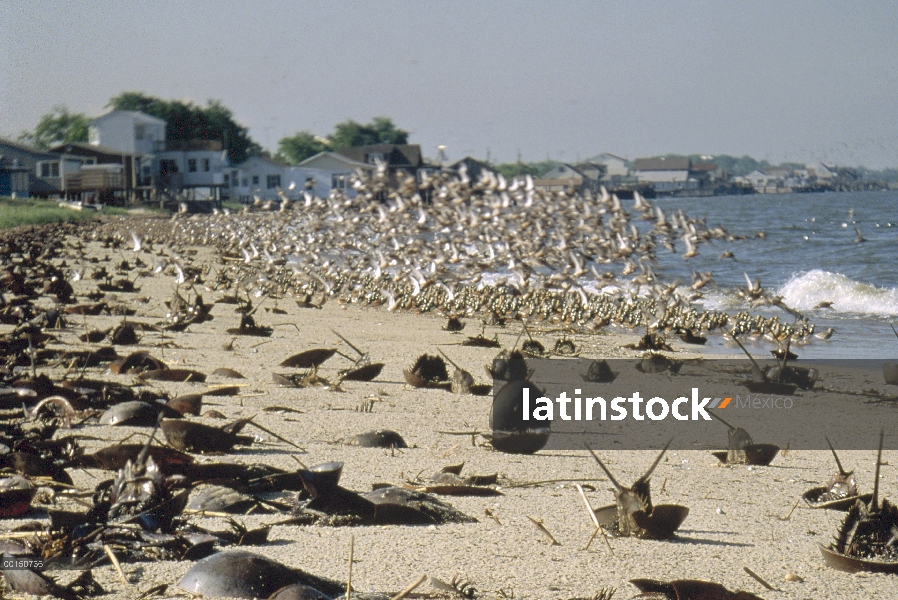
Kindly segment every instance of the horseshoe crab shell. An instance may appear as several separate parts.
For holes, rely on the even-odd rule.
[[[28,480],[18,475],[15,475],[0,479],[0,518],[17,518],[25,514],[29,511],[31,502],[37,492],[37,488]]]
[[[502,452],[517,454],[532,454],[545,447],[550,435],[549,421],[536,422],[523,420],[523,408],[522,404],[523,392],[525,388],[529,390],[531,402],[544,394],[535,384],[525,380],[516,380],[506,384],[495,394],[490,415],[490,426],[492,430],[491,446]]]
[[[359,434],[348,439],[345,443],[347,445],[369,448],[408,448],[407,444],[400,434],[395,431],[387,429],[380,429]]]
[[[363,497],[375,505],[375,523],[379,525],[412,525],[419,524],[423,525],[453,523],[465,523],[478,522],[475,518],[468,516],[450,505],[427,493],[396,487],[387,487],[365,493]]]
[[[669,600],[762,600],[759,596],[744,591],[732,592],[719,583],[697,580],[678,580],[667,582],[645,579],[634,579],[629,582],[644,593],[639,596],[662,598]]]
[[[162,405],[153,405],[149,403],[140,401],[129,401],[116,404],[105,411],[99,419],[99,425],[120,425],[154,427],[156,423],[160,412],[164,410]],[[182,415],[176,411],[170,408],[164,411],[166,416],[176,418]]]
[[[177,585],[190,593],[213,597],[258,598],[268,598],[283,588],[295,584],[306,585],[329,597],[345,593],[345,586],[339,582],[316,576],[301,570],[292,568],[257,554],[244,551],[218,552],[201,560],[191,567]]]
[[[330,600],[328,596],[316,589],[302,584],[294,584],[282,588],[269,597],[269,600]]]
[[[825,562],[832,568],[849,572],[866,571],[888,573],[898,573],[898,549],[894,544],[898,536],[898,507],[885,499],[879,502],[879,482],[884,433],[881,432],[874,476],[874,490],[869,504],[858,500],[849,510],[839,529],[836,537],[829,547],[820,546]]]

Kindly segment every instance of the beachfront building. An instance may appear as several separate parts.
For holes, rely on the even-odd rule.
[[[356,192],[352,185],[353,178],[360,172],[371,174],[375,168],[375,164],[355,160],[342,153],[323,151],[299,163],[298,168],[307,169],[312,169],[320,173],[322,178],[329,183],[327,194],[332,190],[339,190],[351,197],[355,196]]]
[[[167,141],[165,150],[157,153],[154,157],[154,161],[158,166],[159,184],[172,194],[184,194],[194,199],[205,199],[220,200],[225,183],[224,178],[230,164],[221,142],[216,140]]]
[[[575,166],[567,164],[558,164],[540,177],[534,180],[534,187],[544,191],[563,191],[571,189],[575,190],[579,193],[592,192],[599,192],[601,176],[604,172],[602,166],[592,163],[582,163]]]
[[[4,155],[0,155],[0,196],[23,197],[27,197],[29,193],[29,169],[21,164],[16,158],[8,158]]]
[[[165,149],[166,129],[166,121],[138,111],[114,110],[91,121],[89,128],[89,144],[97,146],[101,146],[137,155],[154,153]]]
[[[138,188],[139,182],[137,176],[139,165],[137,156],[130,152],[82,142],[60,143],[50,148],[50,152],[61,158],[65,157],[68,165],[61,186],[65,196],[69,198],[107,204],[124,204]]]
[[[45,197],[59,194],[61,190],[61,173],[64,165],[71,170],[78,166],[73,162],[63,163],[61,156],[40,150],[27,144],[0,138],[0,153],[10,184],[10,195],[14,190],[18,196],[26,196]],[[21,172],[27,178],[25,194],[21,192],[23,182]],[[14,172],[16,183],[13,191],[13,184]]]
[[[592,157],[585,162],[603,166],[606,171],[599,182],[606,187],[616,187],[623,184],[630,183],[635,183],[635,179],[631,178],[630,173],[630,161],[617,155],[606,152]]]
[[[640,184],[650,184],[656,193],[674,193],[687,190],[697,190],[700,186],[699,178],[695,177],[691,171],[691,160],[687,157],[663,157],[661,158],[646,158],[636,159],[633,164],[633,173]]]

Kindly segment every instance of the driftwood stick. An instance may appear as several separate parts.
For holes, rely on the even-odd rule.
[[[543,524],[542,520],[526,515],[528,519],[536,525],[536,526],[550,542],[551,545],[556,546],[561,546],[561,544],[548,530]]]
[[[427,578],[427,574],[423,574],[412,583],[397,594],[393,596],[390,600],[401,600],[425,582]]]

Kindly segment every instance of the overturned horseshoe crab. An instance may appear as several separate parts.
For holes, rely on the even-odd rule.
[[[450,391],[455,394],[462,395],[472,394],[477,395],[486,395],[490,393],[492,385],[482,385],[476,384],[473,375],[469,372],[463,369],[450,358],[442,349],[438,349],[440,353],[455,369],[450,380]]]
[[[740,347],[750,360],[752,365],[752,380],[741,383],[754,393],[781,395],[791,395],[799,386],[795,383],[789,383],[779,378],[787,373],[786,364],[788,358],[784,359],[782,365],[774,369],[765,372],[738,339],[734,332],[730,337]],[[816,370],[812,381],[810,381],[810,372],[805,375],[806,384],[811,388],[816,380]]]
[[[351,368],[342,370],[338,373],[341,380],[350,381],[371,381],[379,375],[384,367],[386,363],[371,363],[369,354],[362,351],[350,342],[343,336],[334,330],[330,330],[348,345],[353,350],[359,355],[354,364]],[[342,356],[347,357],[341,353]]]
[[[416,360],[410,369],[402,370],[406,381],[410,385],[417,388],[435,388],[448,389],[447,381],[449,376],[445,361],[439,356],[435,356],[423,354],[416,359]]]
[[[838,570],[851,572],[866,571],[898,574],[898,507],[884,498],[880,506],[878,494],[880,469],[882,462],[883,433],[881,432],[874,477],[875,481],[873,494],[869,504],[858,499],[849,510],[839,529],[835,539],[828,547],[820,546],[826,564]]]
[[[617,536],[632,536],[650,539],[668,539],[674,536],[676,531],[688,515],[689,511],[688,507],[677,505],[653,505],[650,496],[650,477],[664,455],[672,440],[665,446],[649,469],[629,488],[624,487],[617,481],[592,448],[587,445],[587,448],[615,487],[615,504],[599,508],[594,511],[601,525],[610,529]]]
[[[339,582],[313,575],[302,570],[292,568],[262,556],[244,551],[217,552],[199,561],[191,567],[177,585],[190,593],[214,597],[257,598],[268,598],[283,588],[295,584],[302,584],[310,587],[327,597],[333,597],[347,592],[345,586]]]
[[[780,449],[779,447],[771,444],[755,444],[748,432],[740,427],[735,427],[723,419],[715,412],[708,411],[710,415],[716,418],[729,428],[728,437],[728,450],[711,452],[722,464],[744,464],[762,466],[768,465],[773,461]]]
[[[581,373],[581,377],[585,382],[600,383],[611,383],[616,379],[617,374],[613,372],[607,360],[593,360],[590,364],[586,373]]]
[[[827,485],[813,488],[804,493],[802,497],[810,508],[818,508],[847,511],[859,500],[865,503],[870,502],[873,493],[861,495],[858,492],[857,483],[853,473],[845,471],[830,441],[826,438],[831,451],[835,459],[839,471],[831,478]]]

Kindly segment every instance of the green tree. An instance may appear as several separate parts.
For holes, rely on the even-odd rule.
[[[242,163],[250,156],[261,154],[261,147],[250,138],[247,128],[237,123],[233,117],[233,113],[218,100],[208,100],[206,107],[201,107],[189,102],[178,100],[165,100],[150,96],[140,92],[124,92],[110,99],[108,106],[114,109],[139,111],[167,121],[166,139],[172,141],[201,140],[220,140],[228,153],[228,157],[232,164]]]
[[[46,149],[56,144],[67,142],[88,142],[88,135],[89,121],[83,113],[70,113],[65,105],[56,105],[51,112],[42,116],[33,132],[22,132],[18,139],[24,142],[29,143],[40,149]]]
[[[518,163],[503,163],[495,165],[495,169],[505,177],[509,179],[519,176],[530,175],[536,178],[546,173],[559,164],[558,162],[549,160],[532,163],[516,162]]]
[[[350,119],[336,125],[334,131],[329,138],[333,147],[337,148],[381,144],[407,144],[408,132],[397,128],[390,118],[379,116],[374,118],[370,124],[362,124]]]
[[[278,147],[277,159],[289,164],[297,164],[308,158],[328,149],[328,146],[324,143],[315,135],[308,131],[299,131],[295,135],[282,138],[279,142]]]

